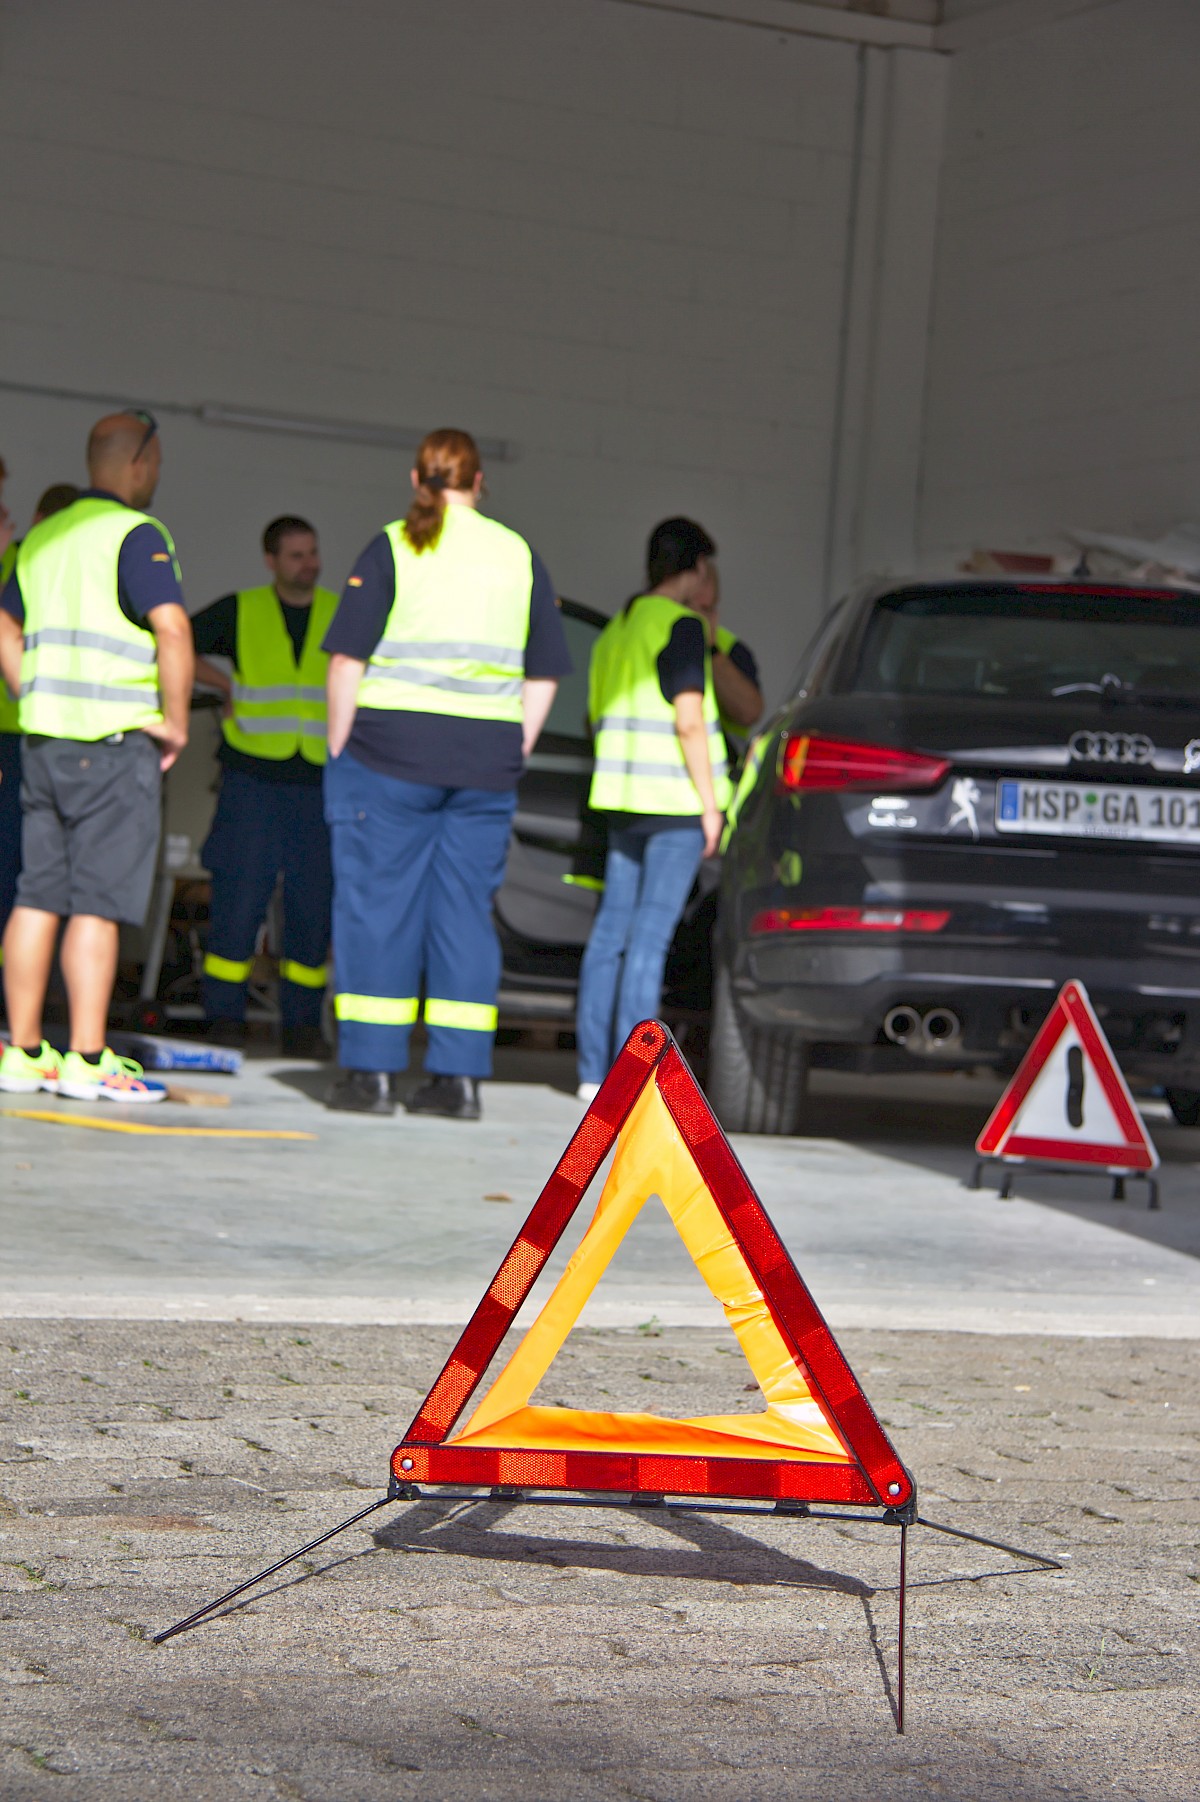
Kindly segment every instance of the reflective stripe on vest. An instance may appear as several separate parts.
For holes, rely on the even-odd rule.
[[[0,733],[16,734],[19,730],[18,698],[10,693],[1,675],[0,678]],[[0,592],[2,592],[15,566],[18,545],[13,543],[0,556]]]
[[[519,723],[532,589],[532,553],[522,537],[466,506],[448,505],[437,545],[418,553],[410,546],[400,521],[386,527],[395,567],[395,601],[358,693],[359,707],[404,710]]]
[[[150,522],[162,533],[166,552],[174,559],[172,540],[158,521],[117,501],[85,496],[33,527],[18,549],[16,567],[25,613],[19,720],[21,732],[86,741],[160,722],[156,649],[151,633],[126,618],[120,606],[118,585],[120,548],[133,529]]]
[[[232,690],[233,715],[222,723],[226,742],[241,754],[271,761],[284,761],[299,753],[306,761],[319,766],[326,761],[326,674],[329,656],[320,648],[339,599],[331,590],[315,588],[298,662],[283,613],[283,604],[271,586],[238,592],[237,599],[236,654]]]
[[[604,628],[593,648],[589,677],[589,712],[595,730],[595,758],[589,805],[600,811],[695,816],[701,812],[700,798],[689,774],[677,733],[674,706],[662,696],[657,662],[679,620],[699,617],[664,595],[640,596]],[[730,786],[712,678],[711,658],[706,655],[703,705],[716,805],[723,809],[729,800]]]

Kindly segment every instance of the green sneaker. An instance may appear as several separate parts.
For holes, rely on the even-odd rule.
[[[44,1040],[37,1055],[31,1057],[17,1045],[7,1045],[0,1055],[0,1090],[12,1093],[34,1093],[42,1090],[52,1093],[57,1093],[63,1060]]]
[[[103,1099],[121,1103],[151,1103],[166,1100],[167,1085],[145,1077],[143,1067],[134,1060],[119,1057],[106,1047],[98,1064],[90,1063],[78,1053],[69,1051],[62,1060],[56,1089],[60,1095],[83,1100]]]

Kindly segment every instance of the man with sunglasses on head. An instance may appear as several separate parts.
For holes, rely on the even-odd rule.
[[[106,1047],[106,1023],[117,967],[119,924],[141,925],[148,905],[159,835],[161,777],[186,745],[194,653],[173,544],[165,528],[144,511],[154,496],[162,461],[156,423],[150,414],[123,412],[98,420],[87,441],[89,485],[72,503],[33,527],[19,547],[15,568],[0,597],[0,673],[19,697],[19,727],[23,737],[22,872],[4,940],[4,986],[10,1041],[0,1058],[0,1090],[24,1094],[42,1089],[79,1099],[142,1102],[162,1100],[166,1090]],[[42,1038],[43,1005],[61,921],[65,919],[60,958],[71,1012],[69,1051],[61,1057]]]

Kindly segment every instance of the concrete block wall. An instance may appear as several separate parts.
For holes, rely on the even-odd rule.
[[[1200,7],[1192,0],[949,0],[939,42],[952,53],[932,325],[919,544],[923,563],[943,567],[973,544],[1056,548],[1071,525],[1150,535],[1178,520],[1200,518],[1200,238],[1196,201],[1200,150]]]
[[[455,422],[516,447],[487,470],[494,512],[531,537],[564,592],[613,610],[638,582],[646,531],[666,512],[695,513],[720,541],[728,618],[754,643],[776,695],[821,607],[859,62],[857,46],[591,0],[468,0],[432,7],[407,0],[206,0],[203,6],[118,0],[7,0],[0,27],[0,121],[4,199],[0,240],[0,379],[166,403],[226,402],[276,412],[416,428]],[[220,428],[163,412],[166,465],[157,508],[176,534],[192,607],[257,577],[260,526],[280,510],[310,513],[322,533],[328,580],[339,584],[361,544],[406,503],[406,453]],[[8,502],[23,517],[45,481],[79,476],[82,441],[96,405],[0,391],[0,447],[12,471]]]

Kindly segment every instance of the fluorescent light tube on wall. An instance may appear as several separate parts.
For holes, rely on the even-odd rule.
[[[205,401],[196,408],[197,417],[208,424],[379,446],[384,448],[408,451],[415,450],[426,434],[414,428],[395,427],[340,419],[315,419]],[[514,452],[509,440],[477,438],[481,455],[496,460],[509,460]]]
[[[107,406],[144,405],[156,413],[194,418],[205,424],[236,429],[256,430],[330,441],[355,443],[409,453],[417,448],[425,434],[419,429],[340,419],[315,419],[214,402],[193,404],[120,395],[0,379],[0,391]],[[476,438],[482,456],[493,461],[512,460],[516,453],[512,440]]]

